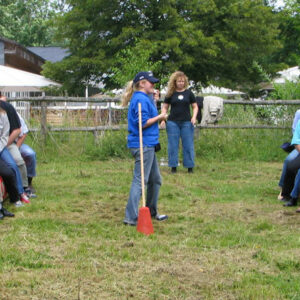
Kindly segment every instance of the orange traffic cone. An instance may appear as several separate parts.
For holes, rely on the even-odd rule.
[[[148,207],[142,207],[139,209],[139,213],[137,227],[137,231],[142,233],[146,235],[149,235],[154,233],[153,227],[151,219],[150,211]]]
[[[139,210],[137,229],[137,231],[147,235],[153,234],[154,232],[149,208],[145,206],[145,194],[144,177],[144,173],[143,152],[143,148],[142,129],[141,108],[141,103],[138,104],[139,116],[139,130],[140,150],[141,172],[141,179],[142,195],[143,205]]]

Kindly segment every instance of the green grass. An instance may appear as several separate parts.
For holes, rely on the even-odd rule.
[[[163,178],[158,211],[169,214],[169,220],[161,223],[153,221],[155,235],[145,236],[137,232],[135,228],[124,226],[122,222],[133,170],[133,161],[129,158],[119,159],[114,157],[104,160],[94,160],[80,147],[68,153],[55,155],[55,149],[66,149],[66,143],[61,145],[39,151],[38,177],[34,181],[38,197],[23,208],[8,207],[17,214],[15,218],[2,220],[0,228],[0,251],[1,299],[299,299],[300,263],[300,237],[299,217],[292,208],[285,208],[276,200],[278,192],[277,183],[281,168],[281,151],[277,148],[278,161],[253,161],[241,157],[233,160],[220,157],[207,160],[205,155],[198,155],[194,174],[189,174],[180,166],[177,175],[170,174],[168,167],[160,167]],[[158,156],[162,157],[166,154],[164,148]]]

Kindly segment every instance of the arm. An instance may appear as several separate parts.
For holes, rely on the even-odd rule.
[[[298,144],[299,145],[294,145],[296,150],[299,152],[300,152],[300,145]]]
[[[11,145],[18,137],[21,132],[21,129],[19,128],[14,130],[13,130],[8,139],[8,141],[7,146]]]
[[[25,139],[27,135],[28,134],[24,134],[20,137],[19,137],[16,144],[17,144],[18,148],[20,148],[22,144],[23,144]]]
[[[169,104],[167,103],[163,103],[162,112],[163,113],[167,114],[169,108]],[[160,124],[161,128],[165,128],[166,124],[165,125],[165,120],[162,120]]]
[[[162,112],[163,113],[167,113],[169,108],[169,104],[167,103],[163,103]]]
[[[198,111],[198,107],[197,103],[192,103],[193,114],[192,117],[191,122],[194,126],[196,123]]]
[[[146,128],[159,121],[166,120],[167,118],[167,114],[165,113],[161,113],[161,114],[155,117],[148,119],[146,123],[143,127],[144,128]]]

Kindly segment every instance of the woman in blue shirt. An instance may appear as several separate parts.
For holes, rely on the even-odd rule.
[[[161,221],[167,219],[167,215],[159,215],[157,211],[157,204],[161,182],[161,177],[155,153],[155,148],[159,143],[159,131],[158,122],[167,119],[167,113],[158,114],[155,103],[151,97],[154,93],[154,86],[159,80],[153,76],[152,72],[139,72],[132,81],[128,83],[125,92],[122,97],[122,105],[127,106],[130,99],[128,114],[128,130],[127,145],[135,159],[134,173],[128,201],[125,212],[124,224],[136,226],[137,222],[139,201],[142,193],[141,182],[140,154],[139,133],[139,124],[138,103],[141,103],[142,111],[143,145],[144,167],[144,173],[145,183],[147,190],[146,206],[150,209],[151,216],[157,220]]]

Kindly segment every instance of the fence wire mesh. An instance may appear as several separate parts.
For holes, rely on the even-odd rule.
[[[45,145],[51,144],[51,149],[47,148],[48,154],[53,150],[53,155],[69,153],[76,156],[102,158],[106,156],[125,157],[129,155],[126,146],[127,124],[127,109],[120,106],[119,99],[97,100],[93,99],[88,101],[82,98],[45,98],[38,98],[22,99],[14,100],[13,104],[26,120],[31,130],[31,142],[34,147],[40,148],[43,154],[45,150]],[[266,139],[276,139],[279,143],[290,139],[292,122],[296,111],[300,105],[300,100],[281,102],[281,104],[266,105],[263,101],[252,103],[240,101],[224,101],[224,111],[222,119],[216,124],[212,124],[200,129],[198,124],[195,133],[195,145],[196,151],[200,156],[205,147],[212,153],[214,146],[222,149],[224,143],[235,143],[238,139],[245,142],[256,140],[259,146],[259,140]],[[161,141],[164,147],[160,154],[160,158],[165,158],[167,154],[167,138],[165,130],[161,130]],[[210,147],[210,140],[214,141]]]

